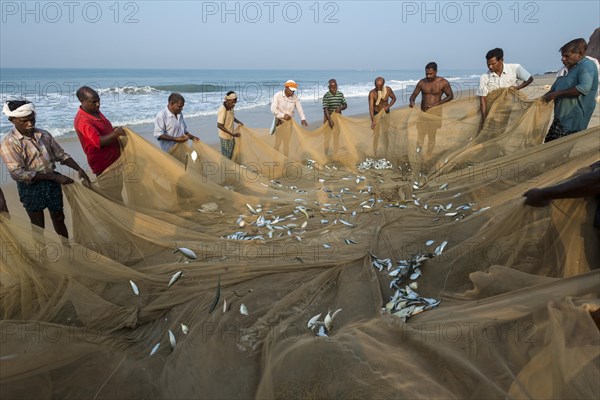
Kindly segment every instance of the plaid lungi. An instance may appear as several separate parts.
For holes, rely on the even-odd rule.
[[[46,207],[52,212],[63,212],[63,199],[61,185],[54,181],[43,180],[28,184],[21,182],[17,182],[17,187],[20,200],[27,212],[32,212],[43,211]]]
[[[222,155],[230,159],[232,158],[233,153],[235,145],[235,140],[229,140],[221,138],[220,139],[221,151]]]

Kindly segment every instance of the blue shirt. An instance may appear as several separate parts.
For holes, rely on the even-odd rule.
[[[563,90],[575,87],[581,94],[575,97],[563,97],[555,99],[554,110],[555,117],[559,119],[564,128],[571,131],[580,131],[586,129],[596,106],[595,97],[598,90],[598,71],[594,63],[585,57],[569,70],[566,76],[558,77],[552,86],[551,91]]]
[[[166,107],[156,115],[154,123],[154,131],[153,133],[154,137],[158,139],[163,134],[174,137],[179,137],[184,135],[187,130],[187,127],[182,112],[176,116]],[[177,143],[173,141],[159,140],[159,142],[161,149],[167,152]]]

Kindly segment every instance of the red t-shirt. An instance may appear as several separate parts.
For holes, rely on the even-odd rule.
[[[74,126],[84,152],[87,157],[88,163],[94,174],[99,175],[115,161],[120,157],[120,147],[118,139],[114,141],[105,147],[100,148],[100,136],[104,136],[113,132],[114,128],[105,116],[100,111],[98,117],[88,113],[79,108],[74,120]]]

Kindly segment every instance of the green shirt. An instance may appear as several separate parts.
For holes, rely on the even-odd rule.
[[[338,91],[333,95],[329,90],[323,97],[323,108],[328,109],[330,113],[334,112],[336,108],[347,104],[344,96],[342,92]]]
[[[554,104],[554,113],[565,129],[576,132],[586,129],[596,106],[595,97],[598,90],[598,70],[594,62],[585,57],[570,69],[566,76],[558,77],[552,87],[551,91],[563,90],[575,87],[581,94],[575,97],[563,97],[555,99]]]

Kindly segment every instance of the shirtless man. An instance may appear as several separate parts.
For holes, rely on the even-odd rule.
[[[447,103],[453,99],[453,92],[449,83],[445,78],[437,76],[437,63],[431,62],[425,66],[425,72],[426,78],[419,81],[409,99],[409,107],[414,108],[416,97],[422,92],[421,107],[422,112],[426,112],[434,107]],[[427,153],[431,154],[435,145],[435,135],[437,131],[441,126],[442,120],[441,108],[437,107],[429,112],[438,117],[432,120],[424,118],[417,122],[418,137],[417,144],[418,147],[422,146],[426,134],[428,138],[428,148]]]
[[[380,111],[385,110],[386,113],[389,113],[389,110],[396,101],[396,97],[393,91],[389,86],[385,86],[385,80],[381,77],[377,77],[374,83],[376,87],[369,92],[369,111],[372,123],[370,128],[375,129],[375,122],[374,118]]]
[[[416,97],[422,92],[421,110],[426,112],[431,108],[448,102],[453,99],[453,92],[448,81],[445,78],[437,76],[437,64],[434,62],[430,62],[425,66],[426,78],[419,81],[409,99],[409,107],[414,108]],[[442,99],[443,95],[447,96]]]

